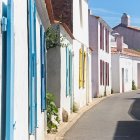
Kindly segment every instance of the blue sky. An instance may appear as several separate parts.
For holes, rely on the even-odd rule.
[[[126,13],[131,16],[131,25],[134,26],[139,26],[140,28],[140,0],[89,0],[89,7],[92,11],[93,14],[101,17],[112,27],[114,27],[114,26],[119,24],[120,22],[121,17],[123,13]]]

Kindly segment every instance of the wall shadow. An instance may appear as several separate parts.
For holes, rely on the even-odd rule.
[[[113,140],[140,140],[140,98],[129,98],[126,100],[134,100],[134,101],[130,107],[128,113],[134,120],[130,121],[120,121],[117,123],[116,130],[114,134],[114,136]]]

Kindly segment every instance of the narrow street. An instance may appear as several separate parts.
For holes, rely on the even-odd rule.
[[[117,94],[106,99],[94,107],[83,115],[78,121],[66,134],[64,138],[64,140],[140,140],[140,91],[134,91],[136,92],[131,92],[127,93]]]

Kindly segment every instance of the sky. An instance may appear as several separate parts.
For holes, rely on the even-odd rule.
[[[89,0],[89,7],[94,15],[102,17],[111,27],[113,27],[119,24],[121,19],[121,17],[123,13],[127,13],[131,18],[131,24],[132,26],[136,26],[140,27],[140,0]]]

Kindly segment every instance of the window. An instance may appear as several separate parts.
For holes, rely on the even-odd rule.
[[[104,51],[104,29],[105,29],[103,25],[102,26],[102,48]]]
[[[66,96],[68,96],[72,94],[72,52],[68,49],[70,48],[66,47]]]
[[[100,22],[100,49],[104,48],[102,46],[102,24]]]
[[[79,0],[79,6],[80,18],[80,24],[82,28],[83,26],[83,13],[82,9],[83,11],[82,6],[82,0]]]
[[[85,53],[83,48],[82,47],[79,51],[79,88],[84,88],[85,86],[86,72],[86,53]]]
[[[102,76],[103,78],[102,69],[102,60],[100,60],[100,85],[102,85]]]
[[[125,78],[126,80],[124,81],[128,82],[128,69],[125,70],[126,75]]]

